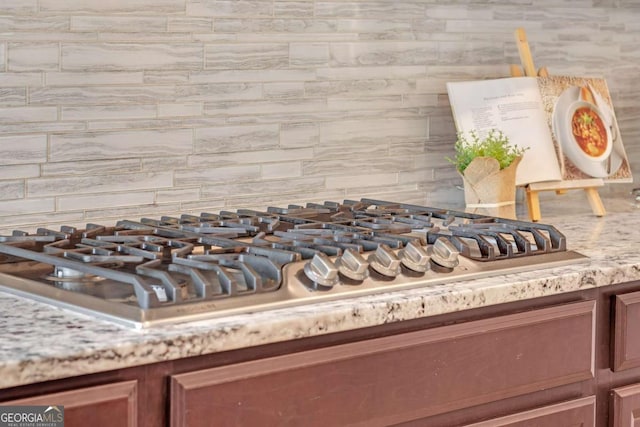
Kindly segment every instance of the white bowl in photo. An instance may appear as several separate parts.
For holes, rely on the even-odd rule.
[[[566,119],[566,125],[568,130],[569,136],[566,147],[575,159],[573,159],[579,167],[581,163],[585,162],[602,163],[611,153],[613,143],[610,130],[603,118],[603,114],[599,108],[591,103],[579,100],[572,103],[567,110]]]

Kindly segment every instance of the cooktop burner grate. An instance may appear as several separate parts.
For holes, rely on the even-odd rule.
[[[364,199],[357,201],[310,203],[305,206],[271,207],[264,212],[245,209],[196,215],[164,216],[159,219],[122,220],[111,226],[90,223],[83,229],[65,226],[56,231],[40,227],[35,233],[16,231],[9,236],[0,236],[0,289],[138,327],[282,307],[380,292],[443,284],[471,278],[582,261],[586,257],[567,250],[565,237],[553,226],[400,203]]]

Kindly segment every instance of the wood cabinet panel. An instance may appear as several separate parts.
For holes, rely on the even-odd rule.
[[[171,377],[171,426],[206,426],[297,425],[314,426],[357,424],[371,426],[398,423],[592,378],[594,370],[594,300],[413,332],[177,375]]]
[[[34,397],[2,402],[2,405],[64,405],[65,427],[84,427],[88,426],[105,427],[135,427],[137,423],[137,396],[138,392],[137,381],[126,381],[116,383],[41,395]]]
[[[613,421],[611,425],[614,427],[640,427],[640,384],[633,384],[633,385],[612,389],[612,401],[613,413],[610,415]]]
[[[595,396],[590,396],[585,398],[564,402],[535,409],[499,418],[477,423],[467,425],[464,427],[527,427],[556,426],[595,427],[595,407],[596,401]]]
[[[616,371],[638,367],[640,366],[640,336],[636,333],[640,325],[640,292],[634,292],[615,296],[615,318],[614,331],[613,364],[612,369]]]

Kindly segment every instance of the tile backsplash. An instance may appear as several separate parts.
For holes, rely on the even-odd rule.
[[[30,229],[38,225],[56,226],[189,212],[364,197],[398,200],[434,206],[462,201],[461,180],[445,158],[451,155],[455,132],[445,88],[446,81],[507,77],[510,63],[520,63],[513,31],[520,26],[526,29],[537,66],[546,65],[551,73],[606,77],[633,169],[638,167],[640,125],[637,77],[640,65],[640,3],[630,0],[391,1],[307,0],[3,0],[0,4],[0,230]]]

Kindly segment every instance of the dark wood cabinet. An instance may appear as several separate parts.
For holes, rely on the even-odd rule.
[[[633,384],[628,386],[616,388],[612,390],[612,427],[636,427],[640,426],[640,384]]]
[[[596,398],[593,396],[583,398],[546,406],[502,417],[464,426],[465,427],[550,427],[554,426],[561,427],[569,426],[582,427],[596,427],[595,410]]]
[[[614,308],[612,340],[612,351],[611,366],[612,370],[619,373],[623,378],[624,385],[619,385],[611,390],[611,411],[610,418],[612,427],[625,427],[640,426],[640,382],[636,375],[629,377],[629,372],[640,369],[640,335],[638,331],[640,327],[640,292],[627,292],[615,296],[613,303]],[[628,384],[630,379],[636,382]]]
[[[640,281],[457,312],[301,339],[5,389],[0,392],[0,404],[64,404],[67,426],[226,426],[348,425],[420,427],[480,426],[560,426],[633,426],[640,411],[640,334]]]
[[[391,425],[593,378],[595,301],[587,301],[397,335],[177,375],[171,379],[171,426],[209,426],[211,414],[216,416],[216,425],[233,426],[264,426]]]
[[[137,381],[125,381],[116,383],[46,394],[15,400],[2,402],[2,405],[59,405],[64,406],[65,427],[84,427],[88,426],[99,427],[137,427],[138,410],[139,409]]]
[[[632,292],[615,296],[614,340],[613,349],[613,370],[618,371],[638,367],[640,366],[640,336],[637,331],[640,324],[640,292]]]

